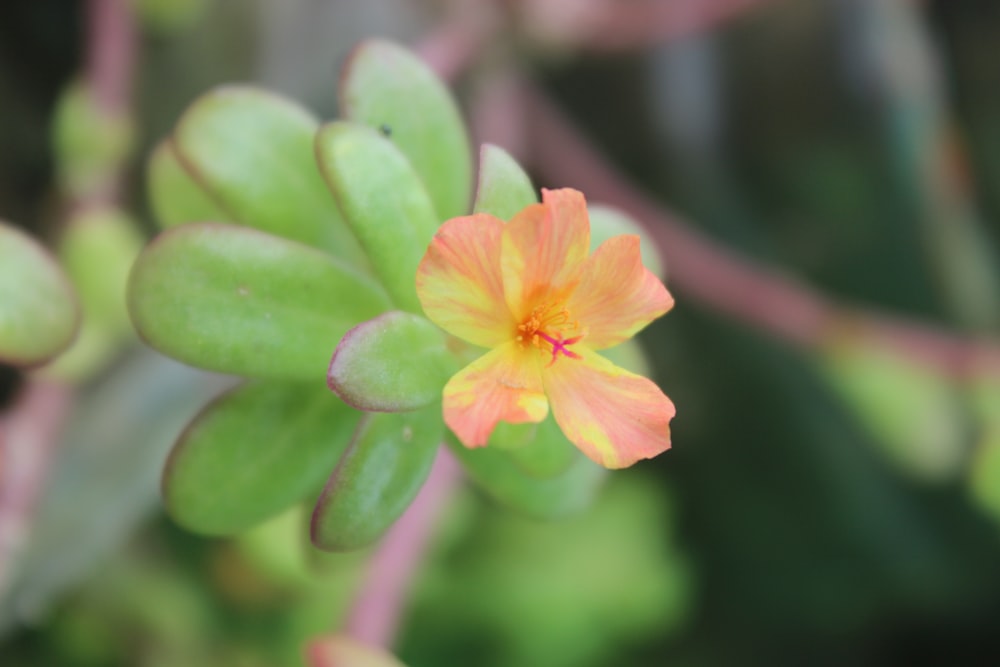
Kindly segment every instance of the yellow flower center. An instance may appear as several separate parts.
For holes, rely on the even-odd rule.
[[[552,357],[549,363],[550,367],[556,361],[560,353],[568,358],[581,359],[580,355],[568,349],[568,346],[578,342],[584,337],[579,322],[572,319],[571,315],[562,302],[551,300],[536,306],[526,318],[516,327],[515,340],[523,347],[531,345],[539,349],[551,351]],[[569,338],[564,337],[568,333],[577,335]]]

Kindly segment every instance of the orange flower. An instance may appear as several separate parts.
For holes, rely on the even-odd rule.
[[[576,190],[543,190],[543,203],[527,206],[507,223],[486,213],[448,219],[437,232],[419,266],[416,287],[424,311],[431,320],[456,337],[491,350],[453,376],[444,388],[443,407],[445,422],[467,448],[484,446],[499,420],[514,423],[541,422],[550,410],[568,439],[594,461],[609,468],[622,468],[670,448],[669,423],[675,412],[673,404],[653,382],[616,366],[595,351],[622,343],[672,307],[674,301],[661,282],[641,264],[638,236],[617,236],[606,241],[589,257],[590,229],[584,196]]]

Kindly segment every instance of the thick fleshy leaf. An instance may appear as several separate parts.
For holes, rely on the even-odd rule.
[[[594,461],[608,468],[621,468],[629,466],[639,460],[656,456],[670,447],[670,421],[676,412],[673,404],[652,381],[619,368],[596,353],[584,348],[578,348],[581,359],[562,359],[543,371],[542,377],[554,418],[568,439]]]
[[[394,44],[378,40],[368,40],[355,49],[345,67],[339,88],[339,98],[346,118],[363,123],[387,135],[407,157],[424,183],[438,213],[445,219],[466,213],[470,194],[472,177],[471,150],[465,126],[456,104],[449,91],[431,70],[413,54]]]
[[[651,378],[653,372],[651,364],[641,344],[635,338],[621,344],[601,351],[601,355],[616,365],[635,374]]]
[[[328,365],[331,352],[342,335],[358,323],[391,308],[387,295],[371,278],[317,250],[249,228],[219,224],[189,224],[164,232],[146,248],[137,260],[130,279],[128,301],[133,324],[148,343],[165,354],[203,368],[242,375],[290,379],[321,379]]]
[[[255,88],[232,86],[217,89],[202,96],[189,107],[178,123],[173,138],[173,147],[185,170],[211,194],[211,199],[226,211],[228,219],[281,236],[326,249],[336,256],[353,263],[363,263],[359,247],[345,224],[317,169],[313,152],[313,139],[319,123],[314,117],[290,100]]]
[[[591,252],[596,251],[599,246],[610,238],[621,235],[638,235],[641,239],[641,255],[643,264],[655,275],[663,279],[665,275],[665,263],[651,238],[641,225],[621,210],[610,206],[599,204],[588,204],[588,213],[590,222],[591,238]]]
[[[493,448],[468,449],[449,436],[448,444],[469,475],[485,493],[498,502],[514,510],[535,518],[552,519],[563,517],[586,508],[592,500],[607,472],[585,457],[577,455],[567,470],[560,474],[545,478],[537,477],[526,472],[512,458],[509,452]]]
[[[313,544],[322,550],[345,551],[361,548],[374,542],[399,518],[412,501],[428,476],[444,432],[439,407],[435,405],[423,410],[404,413],[370,413],[363,418],[346,453],[331,476],[313,512],[311,531]]]
[[[673,299],[660,280],[642,265],[639,248],[640,238],[634,235],[615,236],[603,243],[585,263],[580,282],[567,303],[567,308],[574,318],[585,324],[586,329],[585,344],[592,349],[601,349],[615,345],[629,339],[653,320],[667,312],[673,305]]]
[[[80,321],[80,308],[73,290],[63,272],[53,258],[40,244],[15,228],[0,222],[0,360],[18,365],[31,366],[48,360],[69,346],[76,334]]]
[[[971,464],[970,488],[972,497],[977,503],[991,514],[995,520],[1000,520],[1000,423],[989,423],[976,443],[975,455]]]
[[[45,375],[75,381],[85,380],[103,369],[114,355],[122,351],[123,344],[134,339],[134,330],[129,320],[125,302],[126,287],[130,269],[144,242],[134,221],[124,211],[111,207],[88,207],[72,215],[59,241],[58,250],[59,258],[77,291],[83,312],[82,326],[76,339],[70,348],[44,370]]]
[[[87,318],[102,326],[117,331],[131,328],[125,306],[125,291],[130,269],[144,242],[133,219],[120,209],[94,207],[73,216],[60,240],[58,250],[60,259],[78,292]]]
[[[388,140],[375,131],[362,125],[337,121],[324,126],[316,136],[316,156],[321,170],[355,236],[367,254],[375,271],[398,306],[412,312],[421,312],[415,289],[415,278],[418,265],[440,222],[426,190],[405,156]]]
[[[168,139],[163,141],[155,148],[150,157],[147,172],[147,187],[151,205],[159,226],[164,229],[190,222],[238,222],[235,218],[215,202],[207,190],[188,173],[178,158],[172,141]]]
[[[361,324],[349,331],[341,340],[333,356],[327,375],[328,386],[347,403],[361,410],[389,412],[412,410],[439,401],[444,384],[459,368],[458,361],[448,348],[446,334],[422,317],[394,310]]]
[[[133,147],[135,134],[132,120],[126,111],[120,110],[112,111],[100,104],[98,95],[89,81],[83,80],[71,84],[64,89],[58,101],[53,120],[53,147],[60,188],[66,193],[81,199],[100,196],[115,178],[115,174],[124,163]]]
[[[963,405],[963,397],[952,379],[942,374],[938,369],[920,364],[890,348],[853,340],[837,340],[827,349],[821,370],[845,404],[851,408],[859,422],[883,445],[883,454],[903,472],[923,481],[940,482],[952,479],[959,474],[966,462],[968,435],[967,406]]]
[[[529,177],[509,153],[497,146],[490,144],[484,144],[481,149],[478,183],[474,207],[474,213],[487,213],[503,220],[510,220],[525,207],[538,202],[538,198]]]
[[[504,298],[500,263],[501,241],[504,225],[500,219],[487,214],[477,214],[452,219],[445,222],[436,233],[419,265],[416,280],[416,290],[424,312],[434,323],[459,338],[483,347],[493,347],[511,339],[516,325]]]
[[[549,478],[563,473],[583,454],[568,440],[551,415],[538,425],[533,438],[525,446],[511,450],[510,457],[521,470],[534,477]]]
[[[533,348],[524,349],[512,342],[493,349],[455,374],[444,388],[444,421],[466,447],[481,447],[486,445],[495,426],[501,421],[513,424],[539,422],[548,414],[548,403],[542,389],[538,352]]]
[[[172,450],[164,472],[163,492],[166,509],[176,521],[190,530],[206,534],[223,535],[235,534],[277,514],[318,491],[346,448],[361,416],[315,383],[287,383],[256,381],[235,388],[207,406],[188,426]]]
[[[543,203],[525,208],[505,225],[502,240],[501,264],[506,301],[516,320],[521,321],[544,301],[559,300],[573,288],[579,278],[582,266],[589,253],[589,227],[584,196],[577,191],[569,189],[543,190]]]
[[[533,442],[538,431],[539,423],[529,422],[514,424],[508,422],[500,421],[490,435],[487,446],[502,449],[506,451],[514,451],[524,447]]]

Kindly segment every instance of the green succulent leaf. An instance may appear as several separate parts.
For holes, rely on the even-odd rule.
[[[513,451],[526,446],[534,442],[538,429],[538,424],[529,422],[516,424],[500,421],[496,425],[489,437],[488,447],[501,449],[507,451]]]
[[[346,66],[339,87],[339,96],[346,119],[363,123],[386,134],[408,158],[425,184],[437,211],[446,219],[467,213],[472,174],[471,150],[466,129],[456,104],[447,88],[434,73],[412,53],[394,44],[378,40],[370,40],[362,43],[355,49]]]
[[[413,410],[438,401],[445,383],[458,369],[459,363],[448,349],[446,334],[423,317],[394,310],[362,324],[349,331],[341,340],[333,356],[327,376],[328,386],[347,403],[361,410],[387,412]]]
[[[329,256],[307,246],[245,227],[211,223],[186,225],[164,232],[145,249],[137,260],[129,282],[128,306],[135,327],[149,344],[169,356],[202,368],[235,374],[282,379],[319,379],[328,365],[331,352],[342,335],[360,321],[367,320],[391,307],[386,294],[371,278]]]
[[[209,193],[212,200],[228,213],[227,217],[242,224],[325,249],[341,259],[354,263],[363,259],[356,242],[343,221],[316,167],[313,151],[313,138],[319,123],[312,115],[290,100],[255,88],[231,86],[217,89],[202,96],[189,107],[178,123],[173,138],[174,149],[184,168]]]
[[[601,350],[601,354],[616,365],[633,373],[647,377],[652,377],[654,373],[646,354],[640,342],[633,338],[611,348]]]
[[[447,441],[450,448],[463,465],[467,473],[486,494],[501,504],[532,517],[544,519],[553,519],[572,514],[587,507],[593,499],[606,471],[582,455],[575,455],[567,469],[562,473],[547,477],[540,477],[525,471],[525,460],[516,461],[510,452],[490,447],[471,449],[464,446],[449,435]],[[521,449],[527,449],[534,446],[530,444]]]
[[[1000,423],[992,423],[987,425],[979,439],[971,464],[970,487],[971,496],[978,504],[990,513],[994,520],[1000,520]]]
[[[79,295],[83,316],[81,328],[72,346],[44,370],[46,375],[72,381],[86,380],[105,367],[111,358],[122,351],[124,342],[133,340],[134,331],[129,320],[125,302],[126,286],[131,266],[144,242],[134,222],[124,211],[111,207],[90,207],[73,214],[59,241],[58,255]]]
[[[313,514],[311,532],[313,544],[323,550],[344,551],[362,548],[374,542],[400,517],[415,497],[429,474],[444,431],[438,405],[420,411],[403,413],[370,413],[364,417],[349,447],[327,484]]]
[[[77,289],[87,318],[92,321],[117,333],[131,329],[125,305],[125,291],[130,269],[143,244],[143,240],[133,220],[122,210],[110,207],[88,209],[73,217],[60,240],[58,251],[62,263]]]
[[[127,114],[120,112],[112,114],[98,104],[98,97],[91,86],[81,80],[68,85],[60,96],[54,116],[53,143],[60,185],[64,191],[82,199],[99,194],[115,176],[116,170],[123,164],[132,148],[135,134],[132,121]]]
[[[602,243],[612,237],[625,234],[637,235],[641,237],[640,250],[643,264],[653,273],[663,279],[666,274],[665,264],[652,240],[642,226],[624,212],[616,208],[599,204],[588,204],[591,232],[591,249],[592,253]]]
[[[564,473],[583,455],[565,436],[551,415],[538,425],[532,441],[524,446],[511,450],[509,455],[516,465],[524,472],[533,477],[542,478],[550,478]]]
[[[11,226],[0,222],[0,360],[17,365],[32,366],[47,361],[69,346],[77,332],[80,321],[80,309],[77,298],[66,277],[51,255],[33,239]]]
[[[204,187],[187,172],[178,157],[172,141],[168,139],[161,142],[153,151],[150,158],[147,173],[147,185],[151,205],[157,221],[163,229],[190,222],[237,222],[237,220],[214,201]]]
[[[316,136],[316,153],[320,168],[348,223],[367,254],[375,271],[398,306],[412,312],[422,312],[415,290],[415,279],[417,267],[440,222],[424,186],[406,158],[393,143],[375,131],[362,125],[340,121],[325,125]]]
[[[510,220],[514,215],[527,206],[538,202],[538,197],[529,177],[509,153],[497,146],[485,143],[480,150],[480,170],[474,208],[474,212],[491,214],[503,220]]]
[[[207,406],[188,426],[172,450],[163,476],[163,494],[167,510],[178,523],[195,532],[217,535],[235,534],[279,513],[317,491],[344,451],[361,415],[313,383],[285,383],[254,381],[231,390]]]
[[[964,463],[966,428],[959,392],[951,380],[933,368],[920,365],[890,349],[859,341],[835,341],[826,351],[819,370],[859,420],[884,447],[885,456],[904,472],[924,481],[942,481],[953,477]]]

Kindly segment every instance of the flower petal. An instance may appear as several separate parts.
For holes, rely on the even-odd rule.
[[[502,244],[502,269],[504,293],[508,305],[516,320],[521,321],[543,300],[557,299],[571,291],[579,278],[580,272],[589,252],[589,225],[584,197],[580,192],[570,189],[542,190],[543,203],[527,206],[504,226]]]
[[[669,423],[675,413],[674,405],[652,381],[624,370],[589,349],[577,348],[583,359],[560,359],[542,372],[544,387],[549,399],[554,418],[567,437],[592,460],[608,468],[624,468],[641,459],[650,458],[670,448],[670,434]]]
[[[586,329],[585,344],[592,349],[601,349],[615,345],[629,339],[653,320],[667,312],[674,304],[673,299],[660,280],[641,263],[639,236],[622,234],[603,242],[585,264],[580,282],[567,304],[567,309]]]
[[[540,422],[546,417],[548,410],[547,400],[542,390],[538,351],[533,348],[524,349],[512,342],[495,348],[460,371],[444,387],[443,413],[445,422],[466,447],[484,446],[497,423],[502,420],[511,423]]]
[[[416,290],[424,312],[430,320],[453,335],[480,346],[491,347],[511,339],[515,324],[505,302],[500,265],[501,239],[504,227],[503,221],[487,213],[449,219],[439,228],[418,267],[416,279]]]

